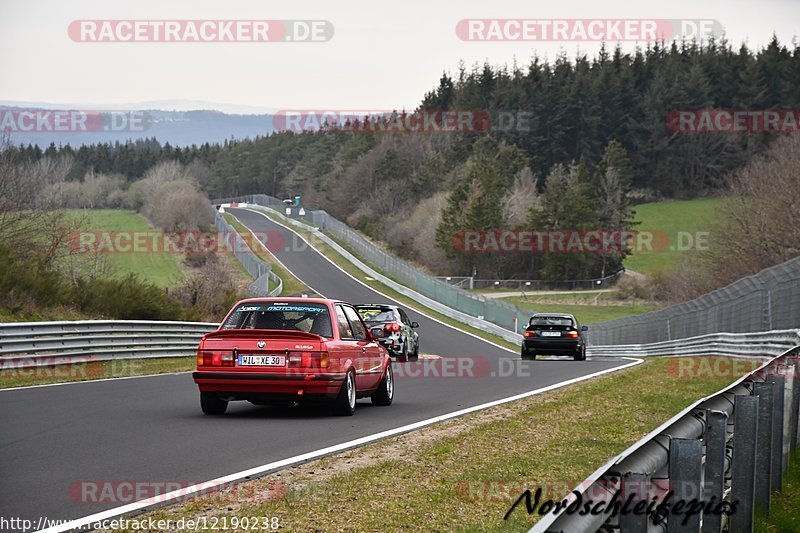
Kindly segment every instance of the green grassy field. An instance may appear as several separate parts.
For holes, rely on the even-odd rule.
[[[618,302],[610,299],[607,294],[599,293],[595,295],[583,294],[571,296],[560,295],[556,296],[538,295],[528,296],[524,298],[520,296],[502,298],[501,300],[514,305],[537,312],[559,312],[573,314],[581,324],[596,323],[623,317],[645,313],[657,309],[654,305],[639,303]]]
[[[716,210],[723,200],[719,198],[706,198],[702,199],[648,203],[635,206],[635,220],[640,223],[635,229],[641,231],[653,231],[655,235],[653,240],[655,249],[660,243],[665,248],[657,251],[632,253],[625,261],[625,267],[645,275],[676,266],[682,255],[692,252],[679,249],[689,244],[688,234],[694,239],[697,232],[707,232],[717,219]]]
[[[118,276],[134,274],[141,279],[152,283],[160,287],[172,287],[182,280],[183,275],[179,263],[183,258],[181,254],[165,253],[148,253],[110,253],[104,254],[113,275]],[[92,231],[109,232],[113,231],[142,232],[156,231],[144,217],[132,211],[102,209],[104,210],[71,210],[70,213],[85,220],[82,231]]]

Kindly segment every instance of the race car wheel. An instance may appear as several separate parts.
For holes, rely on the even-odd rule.
[[[337,414],[344,416],[351,416],[355,413],[356,395],[355,373],[351,368],[347,373],[347,374],[339,394],[336,399],[334,405],[334,409]]]
[[[409,356],[407,352],[407,345],[405,342],[402,347],[398,352],[396,356],[396,360],[399,362],[406,362],[409,360]]]
[[[585,347],[584,345],[574,356],[574,360],[577,361],[584,361],[586,358]]]
[[[417,361],[419,357],[419,347],[418,343],[415,347],[414,352],[408,356],[408,361]]]
[[[200,394],[201,406],[202,412],[207,415],[223,415],[226,411],[228,405],[227,401],[219,399],[213,392],[201,392]]]
[[[390,406],[393,400],[394,386],[393,372],[391,363],[387,366],[386,373],[377,390],[371,397],[372,405],[381,406]]]
[[[527,350],[523,347],[521,349],[521,359],[524,360],[535,360],[535,352],[533,353]]]

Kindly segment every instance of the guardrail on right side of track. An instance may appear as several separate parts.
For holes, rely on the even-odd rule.
[[[797,454],[800,443],[800,346],[786,350],[716,394],[697,401],[593,473],[562,500],[558,506],[553,505],[531,529],[531,533],[616,531],[620,533],[659,532],[743,532],[752,531],[756,509],[769,513],[773,493],[781,491],[790,456]],[[780,339],[783,332],[768,332]],[[517,512],[525,512],[525,505],[521,505]],[[593,512],[580,512],[588,506]],[[794,329],[795,345],[798,331]]]
[[[602,345],[589,345],[586,351],[590,357],[626,357],[685,356],[774,356],[780,354],[793,347],[800,345],[800,329],[789,329],[762,332],[740,333],[716,333],[681,339],[644,344]]]
[[[513,343],[521,343],[523,335],[486,320],[482,317],[476,317],[453,308],[391,279],[372,268],[317,228],[309,226],[267,207],[254,204],[246,206],[252,209],[267,211],[271,215],[285,223],[311,233],[346,259],[365,274],[380,282],[395,291],[406,296],[443,315],[480,330],[486,331]],[[525,330],[528,320],[528,315],[519,318],[525,321],[520,323],[519,331]]]
[[[589,345],[615,345],[667,341],[723,331],[741,333],[800,327],[800,257],[796,257],[692,300],[639,315],[624,317],[602,323],[590,324]],[[305,208],[300,218],[319,228],[320,233],[327,233],[353,251],[359,258],[417,293],[460,313],[492,324],[512,333],[521,332],[532,312],[449,284],[424,272],[410,263],[396,257],[358,232],[324,211]],[[255,194],[215,202],[238,201],[268,209],[283,217],[282,211],[286,206],[281,200],[265,194]],[[286,218],[299,222],[296,217]]]

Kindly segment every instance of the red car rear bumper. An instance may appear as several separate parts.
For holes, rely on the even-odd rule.
[[[260,395],[284,397],[299,397],[307,395],[316,395],[335,396],[340,392],[346,373],[292,374],[264,374],[245,372],[196,371],[192,375],[201,392],[229,393],[237,396]]]

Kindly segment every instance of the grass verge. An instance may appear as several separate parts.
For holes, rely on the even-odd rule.
[[[688,379],[671,371],[674,366],[666,359],[652,359],[635,367],[469,415],[351,451],[307,463],[244,484],[229,493],[207,495],[192,501],[155,510],[145,516],[160,519],[232,518],[245,516],[276,517],[287,530],[374,531],[415,530],[453,531],[522,530],[533,525],[537,515],[528,515],[522,505],[504,522],[503,516],[523,489],[540,487],[561,496],[601,465],[687,406],[692,400],[714,393],[731,382],[736,376]],[[395,401],[403,404],[402,388]]]
[[[195,369],[196,361],[194,356],[164,358],[96,361],[48,367],[28,368],[17,369],[13,368],[0,371],[0,389],[36,385],[113,378],[187,371]]]
[[[368,286],[407,306],[414,308],[447,324],[514,351],[519,352],[519,345],[507,341],[497,336],[450,318],[436,311],[422,305],[417,301],[396,291],[379,281],[368,276],[347,259],[312,233],[296,226],[291,226],[292,231],[296,232],[309,242],[319,251],[352,276]],[[258,211],[274,222],[284,224],[284,222],[273,215],[260,210]],[[393,279],[362,258],[358,259],[390,279]],[[328,235],[331,239],[357,257],[355,253],[342,243]]]
[[[584,298],[583,296],[573,299],[566,297],[560,302],[552,297],[542,296],[518,296],[501,298],[501,300],[516,306],[536,312],[557,312],[573,314],[581,324],[601,322],[627,316],[642,314],[657,309],[654,305],[642,303],[635,304],[618,302],[600,297],[594,299]],[[587,303],[566,303],[581,300]]]
[[[797,533],[800,529],[800,511],[798,511],[798,502],[800,502],[800,456],[796,452],[790,460],[789,469],[783,480],[783,488],[781,492],[771,494],[771,506],[769,518],[758,514],[755,520],[754,529],[755,533]]]
[[[720,198],[704,198],[691,200],[672,200],[634,205],[635,215],[634,219],[641,223],[635,229],[655,232],[668,238],[668,245],[666,249],[635,253],[627,257],[624,262],[626,268],[645,274],[649,274],[673,268],[680,262],[682,256],[695,250],[695,239],[699,232],[709,232],[716,221],[716,209],[724,200]],[[689,235],[694,242],[689,242]],[[659,240],[654,237],[654,242]]]

